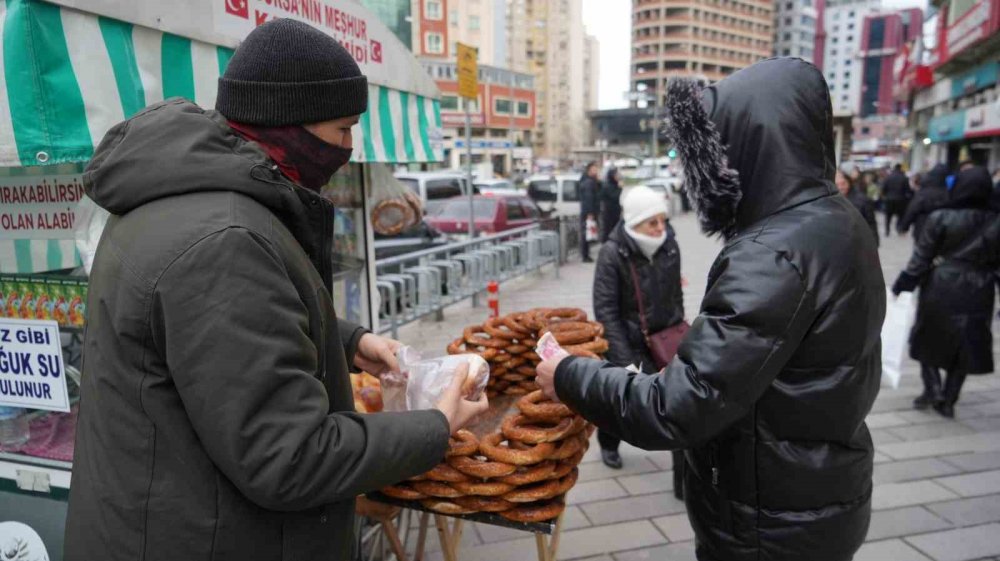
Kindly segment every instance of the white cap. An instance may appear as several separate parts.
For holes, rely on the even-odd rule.
[[[646,186],[640,185],[626,189],[621,198],[622,216],[626,226],[633,227],[654,216],[661,214],[669,215],[667,201],[664,195]]]

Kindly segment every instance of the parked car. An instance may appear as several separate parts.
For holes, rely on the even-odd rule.
[[[475,227],[478,232],[496,233],[533,224],[543,217],[542,211],[529,197],[522,195],[496,196],[477,195],[473,197]],[[426,218],[429,225],[443,233],[450,234],[464,234],[468,233],[469,213],[469,200],[464,197],[458,197],[447,201]]]
[[[579,214],[580,210],[578,187],[580,174],[537,174],[529,177],[527,181],[527,195],[536,202],[541,209],[561,215]]]
[[[398,172],[393,176],[420,197],[427,213],[429,213],[444,200],[461,195],[468,195],[470,187],[467,176],[457,171],[447,171],[417,172]]]
[[[424,221],[396,235],[388,236],[376,233],[374,237],[374,247],[376,259],[382,259],[426,249],[430,249],[448,243],[447,237]]]
[[[518,192],[514,184],[510,181],[506,179],[496,178],[490,178],[488,179],[476,179],[473,183],[475,188],[477,188],[479,193],[484,194],[516,194]]]

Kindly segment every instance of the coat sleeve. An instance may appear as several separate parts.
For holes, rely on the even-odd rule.
[[[631,364],[639,365],[641,359],[632,348],[627,335],[627,328],[621,314],[621,296],[622,284],[627,277],[622,277],[619,269],[620,261],[612,244],[605,244],[600,250],[595,271],[593,289],[593,306],[596,319],[605,326],[605,338],[609,341],[608,360],[617,365],[624,366]]]
[[[323,382],[314,375],[320,370],[318,351],[309,335],[311,328],[307,309],[273,246],[265,239],[241,228],[229,228],[206,237],[177,258],[158,280],[151,305],[153,334],[194,431],[215,465],[251,501],[270,510],[298,510],[341,501],[424,472],[443,460],[449,434],[447,419],[438,410],[361,415],[351,412],[329,413],[330,402]],[[336,368],[327,368],[327,376],[348,376]]]
[[[358,346],[361,338],[366,334],[371,332],[367,328],[338,318],[338,329],[340,338],[345,350],[345,356],[349,366],[353,366],[354,359],[357,353]]]
[[[914,247],[910,260],[893,285],[892,290],[895,294],[913,291],[921,284],[933,266],[933,262],[939,251],[938,247],[943,234],[943,229],[940,213],[932,213],[926,220]]]
[[[704,444],[747,413],[772,382],[795,351],[815,317],[813,298],[796,269],[783,255],[748,239],[726,250],[715,263],[712,283],[705,297],[700,315],[693,323],[675,358],[660,375],[638,376],[600,361],[572,357],[563,361],[556,372],[556,390],[560,399],[602,429],[644,449],[682,449]]]
[[[677,284],[674,291],[673,304],[682,320],[685,318],[684,303],[684,295],[682,279],[683,277],[682,271],[680,267],[681,259],[681,250],[675,239],[674,243],[677,247],[677,255],[678,269]]]

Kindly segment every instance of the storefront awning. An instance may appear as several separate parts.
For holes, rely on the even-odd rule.
[[[87,161],[107,130],[152,103],[174,96],[185,97],[208,109],[214,106],[218,79],[232,55],[232,50],[141,26],[36,0],[0,0],[0,167],[34,166]],[[354,162],[427,162],[441,160],[439,102],[434,98],[371,84],[369,110],[355,130]]]

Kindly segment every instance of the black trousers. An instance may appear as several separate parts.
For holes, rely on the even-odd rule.
[[[905,211],[907,202],[904,200],[887,200],[884,202],[885,222],[885,236],[889,237],[891,233],[891,222],[893,217],[895,216],[897,220],[897,226],[899,221],[902,218]]]
[[[925,394],[939,396],[947,403],[953,405],[958,402],[963,385],[967,375],[963,372],[957,371],[948,371],[945,381],[942,385],[939,369],[927,363],[921,363],[921,374],[925,390]]]

